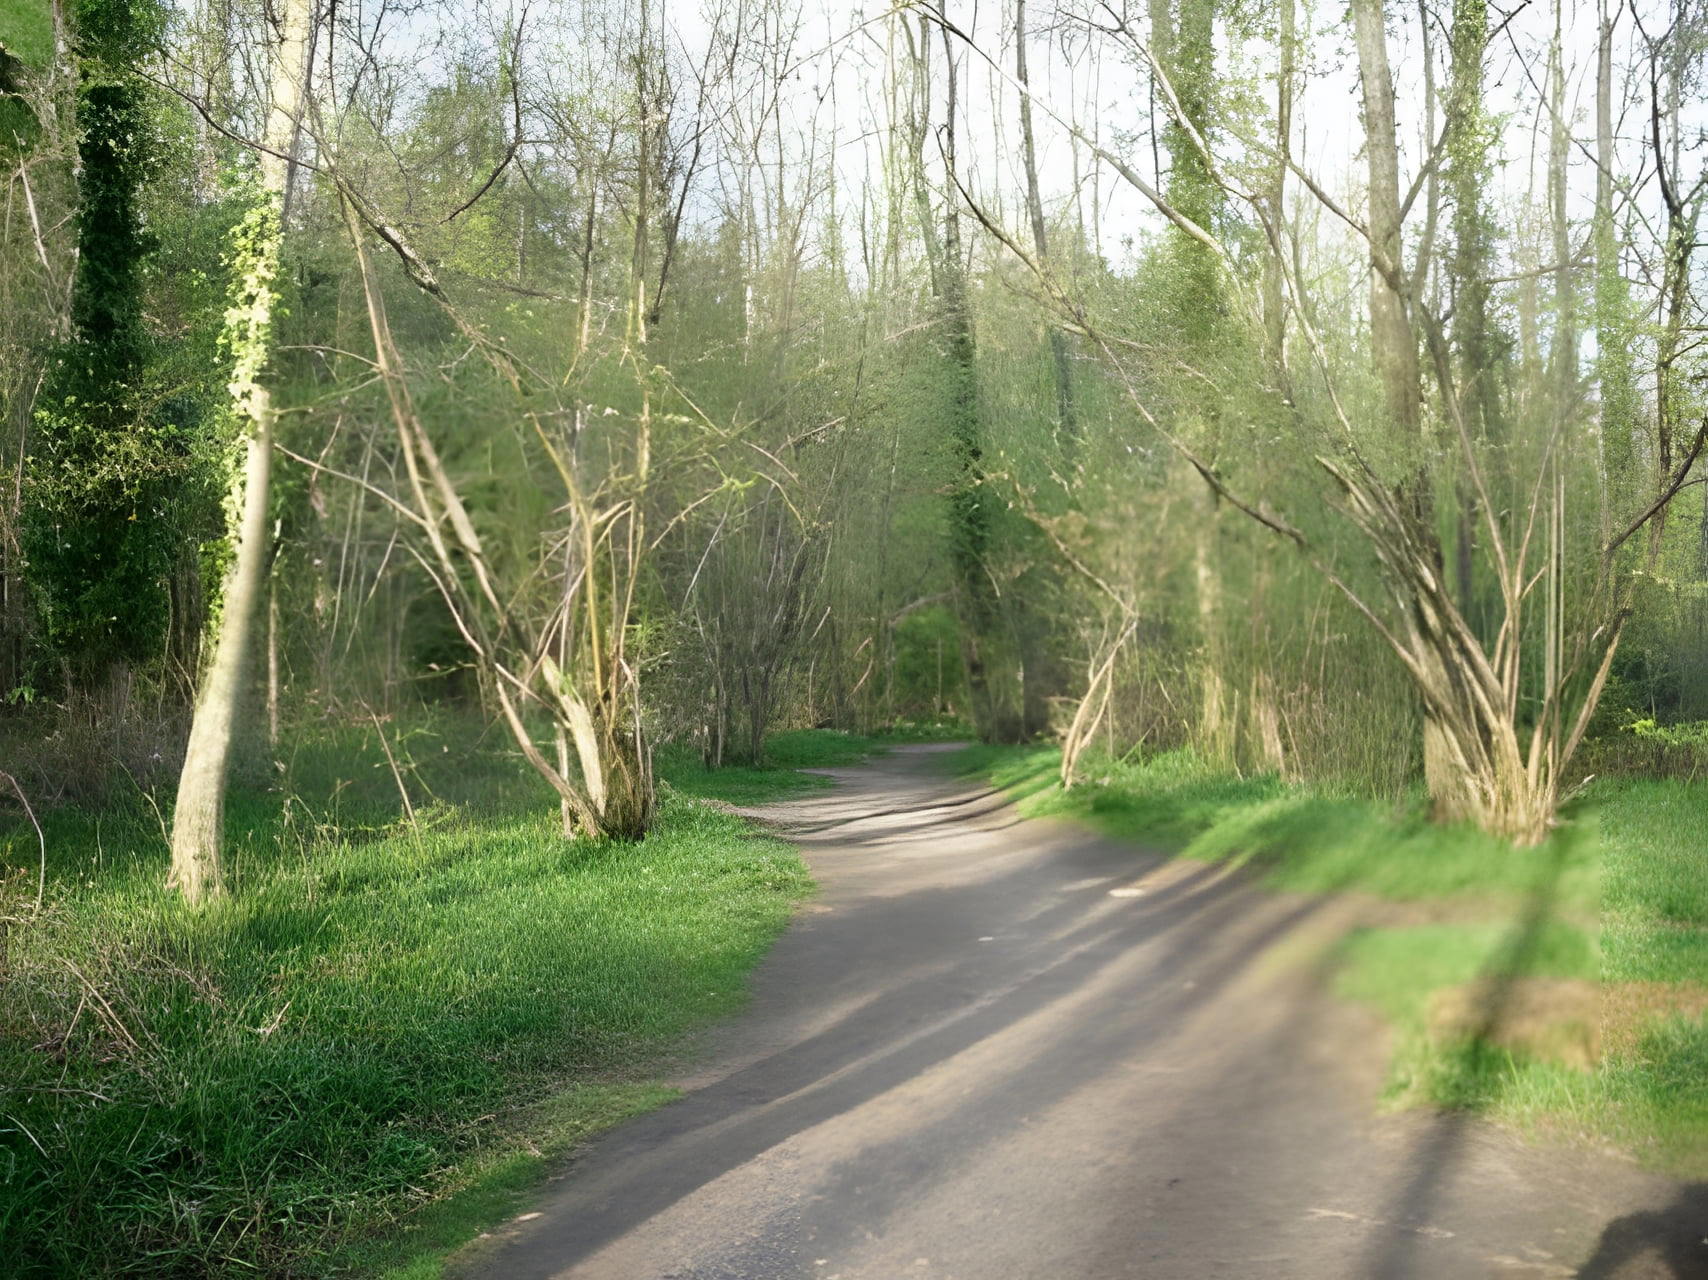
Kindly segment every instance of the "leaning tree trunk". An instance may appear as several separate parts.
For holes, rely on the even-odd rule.
[[[230,387],[237,419],[246,432],[243,467],[234,487],[240,493],[241,513],[231,565],[227,575],[213,652],[199,690],[178,788],[172,828],[169,884],[193,904],[224,893],[221,859],[224,799],[239,704],[242,700],[255,620],[268,562],[267,531],[274,410],[270,392],[261,380],[268,357],[283,232],[283,208],[306,79],[312,0],[281,0],[281,38],[273,66],[270,105],[260,157],[261,187],[258,200],[239,229],[228,335],[236,359]]]

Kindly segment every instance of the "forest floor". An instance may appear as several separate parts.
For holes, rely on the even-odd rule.
[[[23,816],[0,818],[0,1266],[8,1276],[294,1275],[437,1268],[433,1258],[499,1217],[537,1182],[548,1160],[600,1128],[669,1100],[684,1033],[743,1005],[748,973],[813,886],[796,851],[729,812],[729,806],[825,788],[827,781],[790,767],[858,760],[877,744],[835,733],[784,735],[772,742],[770,767],[706,772],[688,751],[661,752],[666,791],[656,831],[637,846],[565,845],[547,792],[503,740],[465,719],[389,722],[299,734],[274,765],[262,758],[228,803],[230,899],[192,914],[163,890],[166,854],[155,797],[125,782],[111,795],[42,810],[46,856]]]
[[[538,783],[500,741],[464,722],[382,723],[301,737],[231,797],[232,900],[190,917],[159,892],[165,860],[157,811],[141,789],[46,811],[46,894],[36,910],[36,833],[21,820],[0,827],[6,863],[0,955],[0,1251],[15,1275],[365,1273],[406,1280],[439,1276],[445,1254],[526,1207],[588,1137],[688,1093],[638,1133],[690,1135],[681,1172],[634,1201],[633,1224],[713,1165],[732,1157],[703,1126],[710,1105],[720,1134],[762,1135],[805,1114],[877,1182],[944,1170],[901,1138],[908,1123],[966,1153],[970,1169],[1013,1156],[1005,1112],[1063,1115],[1049,1091],[1081,1092],[1097,1116],[1123,1116],[1139,1083],[1203,1071],[1258,1100],[1233,1112],[1263,1149],[1278,1150],[1258,1103],[1338,1134],[1327,1153],[1357,1166],[1474,1152],[1456,1178],[1532,1167],[1530,1154],[1476,1120],[1392,1117],[1360,1130],[1371,1099],[1456,1103],[1540,1130],[1545,1143],[1618,1142],[1671,1169],[1704,1173],[1708,1068],[1691,979],[1708,970],[1708,913],[1696,850],[1702,789],[1678,782],[1612,785],[1536,856],[1266,779],[1230,779],[1181,756],[1107,768],[1099,786],[1059,792],[1048,750],[904,752],[873,768],[828,775],[888,744],[819,731],[773,738],[766,767],[705,771],[689,751],[660,753],[667,793],[658,832],[637,849],[564,849]],[[1616,1254],[1704,1209],[1699,1187],[1653,1220],[1671,1186],[1597,1154],[1564,1184],[1532,1182],[1588,1223],[1615,1222],[1600,1244]],[[1211,1142],[1193,1176],[1214,1176],[1224,1127],[1194,1128],[1209,1098],[1171,1085],[1114,1140],[1172,1151]],[[1388,1232],[1436,1241],[1439,1217],[1361,1193],[1310,1205],[1310,1223],[1339,1223],[1373,1251]],[[1149,1196],[1142,1170],[1070,1125],[1027,1156],[1075,1187],[1085,1160]],[[1207,1216],[1176,1243],[1131,1239],[1161,1274],[1193,1274],[1224,1225]],[[890,1117],[886,1146],[906,1167],[870,1163],[836,1108]],[[1454,1037],[1501,992],[1517,1041]],[[687,1275],[822,1274],[793,1252]],[[1590,1238],[1575,1227],[1519,1259],[1542,1275]],[[1085,1060],[1045,1053],[1020,1024],[1090,1037]],[[738,805],[789,828],[827,887],[816,899],[797,849],[754,827]],[[795,911],[796,926],[759,976],[759,1003],[743,1018],[748,974]],[[1318,1257],[1316,1234],[1280,1224],[1275,1258]],[[1295,1078],[1298,1062],[1331,1063],[1341,1092],[1316,1096]],[[988,1060],[996,1044],[1039,1066],[1035,1091]],[[1212,1034],[1239,1048],[1189,1070],[1180,1056]],[[1114,841],[1058,824],[1020,822],[1020,811],[1089,819]],[[613,1166],[598,1153],[571,1166],[566,1192]],[[1418,1274],[1451,1274],[1469,1255],[1445,1252]],[[1584,1025],[1585,984],[1612,1016]],[[815,1238],[784,1222],[763,1247]],[[944,1100],[958,1086],[999,1109]],[[913,1100],[960,1117],[945,1129]],[[1296,913],[1266,932],[1275,902]],[[771,1224],[757,1202],[730,1211]],[[557,1212],[540,1229],[564,1245]],[[1252,871],[1282,892],[1252,892]]]
[[[1681,1183],[1554,1132],[1532,1142],[1468,1110],[1380,1110],[1392,1041],[1372,1004],[1333,997],[1337,973],[1366,971],[1334,941],[1384,935],[1357,930],[1360,906],[1384,902],[1376,893],[1279,890],[1232,865],[1147,852],[1072,823],[1025,820],[998,787],[954,777],[943,754],[915,746],[836,774],[839,789],[764,810],[803,850],[822,890],[757,971],[749,1012],[709,1032],[703,1064],[681,1080],[683,1100],[608,1133],[560,1171],[545,1197],[454,1259],[455,1274],[486,1277],[893,1280],[897,1277],[1263,1277],[1700,1276],[1708,1262],[1708,1183]],[[1540,858],[1552,871],[1512,881],[1519,899],[1560,903],[1567,919],[1587,911],[1580,855],[1569,846]],[[1472,919],[1435,920],[1416,894],[1406,922],[1389,916],[1378,929],[1476,928]],[[1539,922],[1539,953],[1575,946]],[[1418,962],[1410,943],[1389,964]]]

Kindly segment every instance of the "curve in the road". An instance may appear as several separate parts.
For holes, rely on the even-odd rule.
[[[1378,1115],[1382,1033],[1366,1015],[1326,996],[1316,958],[1338,927],[1334,901],[1265,892],[1227,869],[1151,857],[1062,824],[1022,821],[1000,795],[948,777],[937,748],[913,747],[837,774],[836,791],[763,811],[801,845],[822,890],[757,971],[750,1009],[715,1032],[684,1100],[609,1133],[574,1160],[534,1212],[490,1235],[457,1260],[460,1274],[506,1280],[1197,1280],[1202,1277],[1708,1277],[1708,1189],[1673,1185],[1596,1153],[1537,1149],[1467,1115]]]

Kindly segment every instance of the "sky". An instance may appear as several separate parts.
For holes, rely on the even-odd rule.
[[[1124,238],[1162,225],[1150,205],[1072,138],[1066,120],[1118,153],[1149,180],[1154,177],[1149,80],[1131,49],[1096,27],[1110,25],[1123,0],[1034,0],[1028,5],[1029,49],[1041,183],[1046,204],[1057,214],[1071,206],[1097,233],[1107,255],[1119,264]],[[1575,141],[1570,169],[1570,216],[1585,223],[1592,208],[1596,48],[1599,17],[1596,4],[1564,1],[1491,6],[1490,23],[1497,28],[1486,70],[1486,103],[1498,122],[1499,157],[1489,198],[1498,209],[1515,210],[1540,196],[1548,149],[1547,58],[1557,19],[1566,83],[1564,112]],[[794,69],[780,113],[786,147],[799,159],[815,130],[821,151],[827,131],[837,138],[839,189],[848,193],[881,177],[884,69],[897,24],[886,3],[799,0],[791,60]],[[963,171],[981,201],[1019,225],[1018,91],[1013,81],[1013,0],[952,0],[950,16],[977,48],[959,47],[963,117],[958,137]],[[1363,167],[1360,90],[1347,9],[1339,0],[1314,5],[1299,0],[1300,65],[1293,146],[1301,164],[1350,209],[1360,202]],[[1394,69],[1407,184],[1425,153],[1423,33],[1416,6],[1390,6],[1390,58]],[[1277,50],[1262,34],[1241,35],[1236,21],[1218,19],[1218,71],[1233,74],[1273,110]],[[667,22],[687,57],[702,54],[717,20],[703,0],[666,0]],[[1622,169],[1629,171],[1647,149],[1642,110],[1632,110],[1620,123]],[[1619,11],[1616,62],[1626,66],[1637,33],[1629,12]],[[1444,79],[1447,14],[1434,18],[1431,34],[1438,86]],[[1644,24],[1653,32],[1665,26],[1664,6],[1649,5]],[[1149,37],[1142,0],[1128,19],[1141,38]],[[942,54],[934,50],[941,103]],[[1248,2],[1239,7],[1256,15],[1269,7]],[[1224,135],[1221,145],[1237,152],[1237,142]],[[762,28],[746,14],[735,23]],[[1699,171],[1700,155],[1683,159]]]

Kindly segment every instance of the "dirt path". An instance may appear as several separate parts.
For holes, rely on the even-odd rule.
[[[838,775],[837,791],[766,811],[799,841],[823,889],[757,972],[751,1010],[716,1033],[686,1099],[610,1133],[575,1161],[535,1208],[462,1257],[461,1274],[510,1280],[554,1275],[602,1280],[1039,1280],[1387,1277],[1708,1277],[1708,1188],[1678,1188],[1610,1158],[1528,1148],[1493,1127],[1460,1116],[1376,1115],[1382,1046],[1365,1015],[1324,997],[1304,957],[1332,904],[1263,892],[1214,868],[1152,859],[1068,826],[1022,821],[996,797],[945,777],[931,748],[911,748]]]

